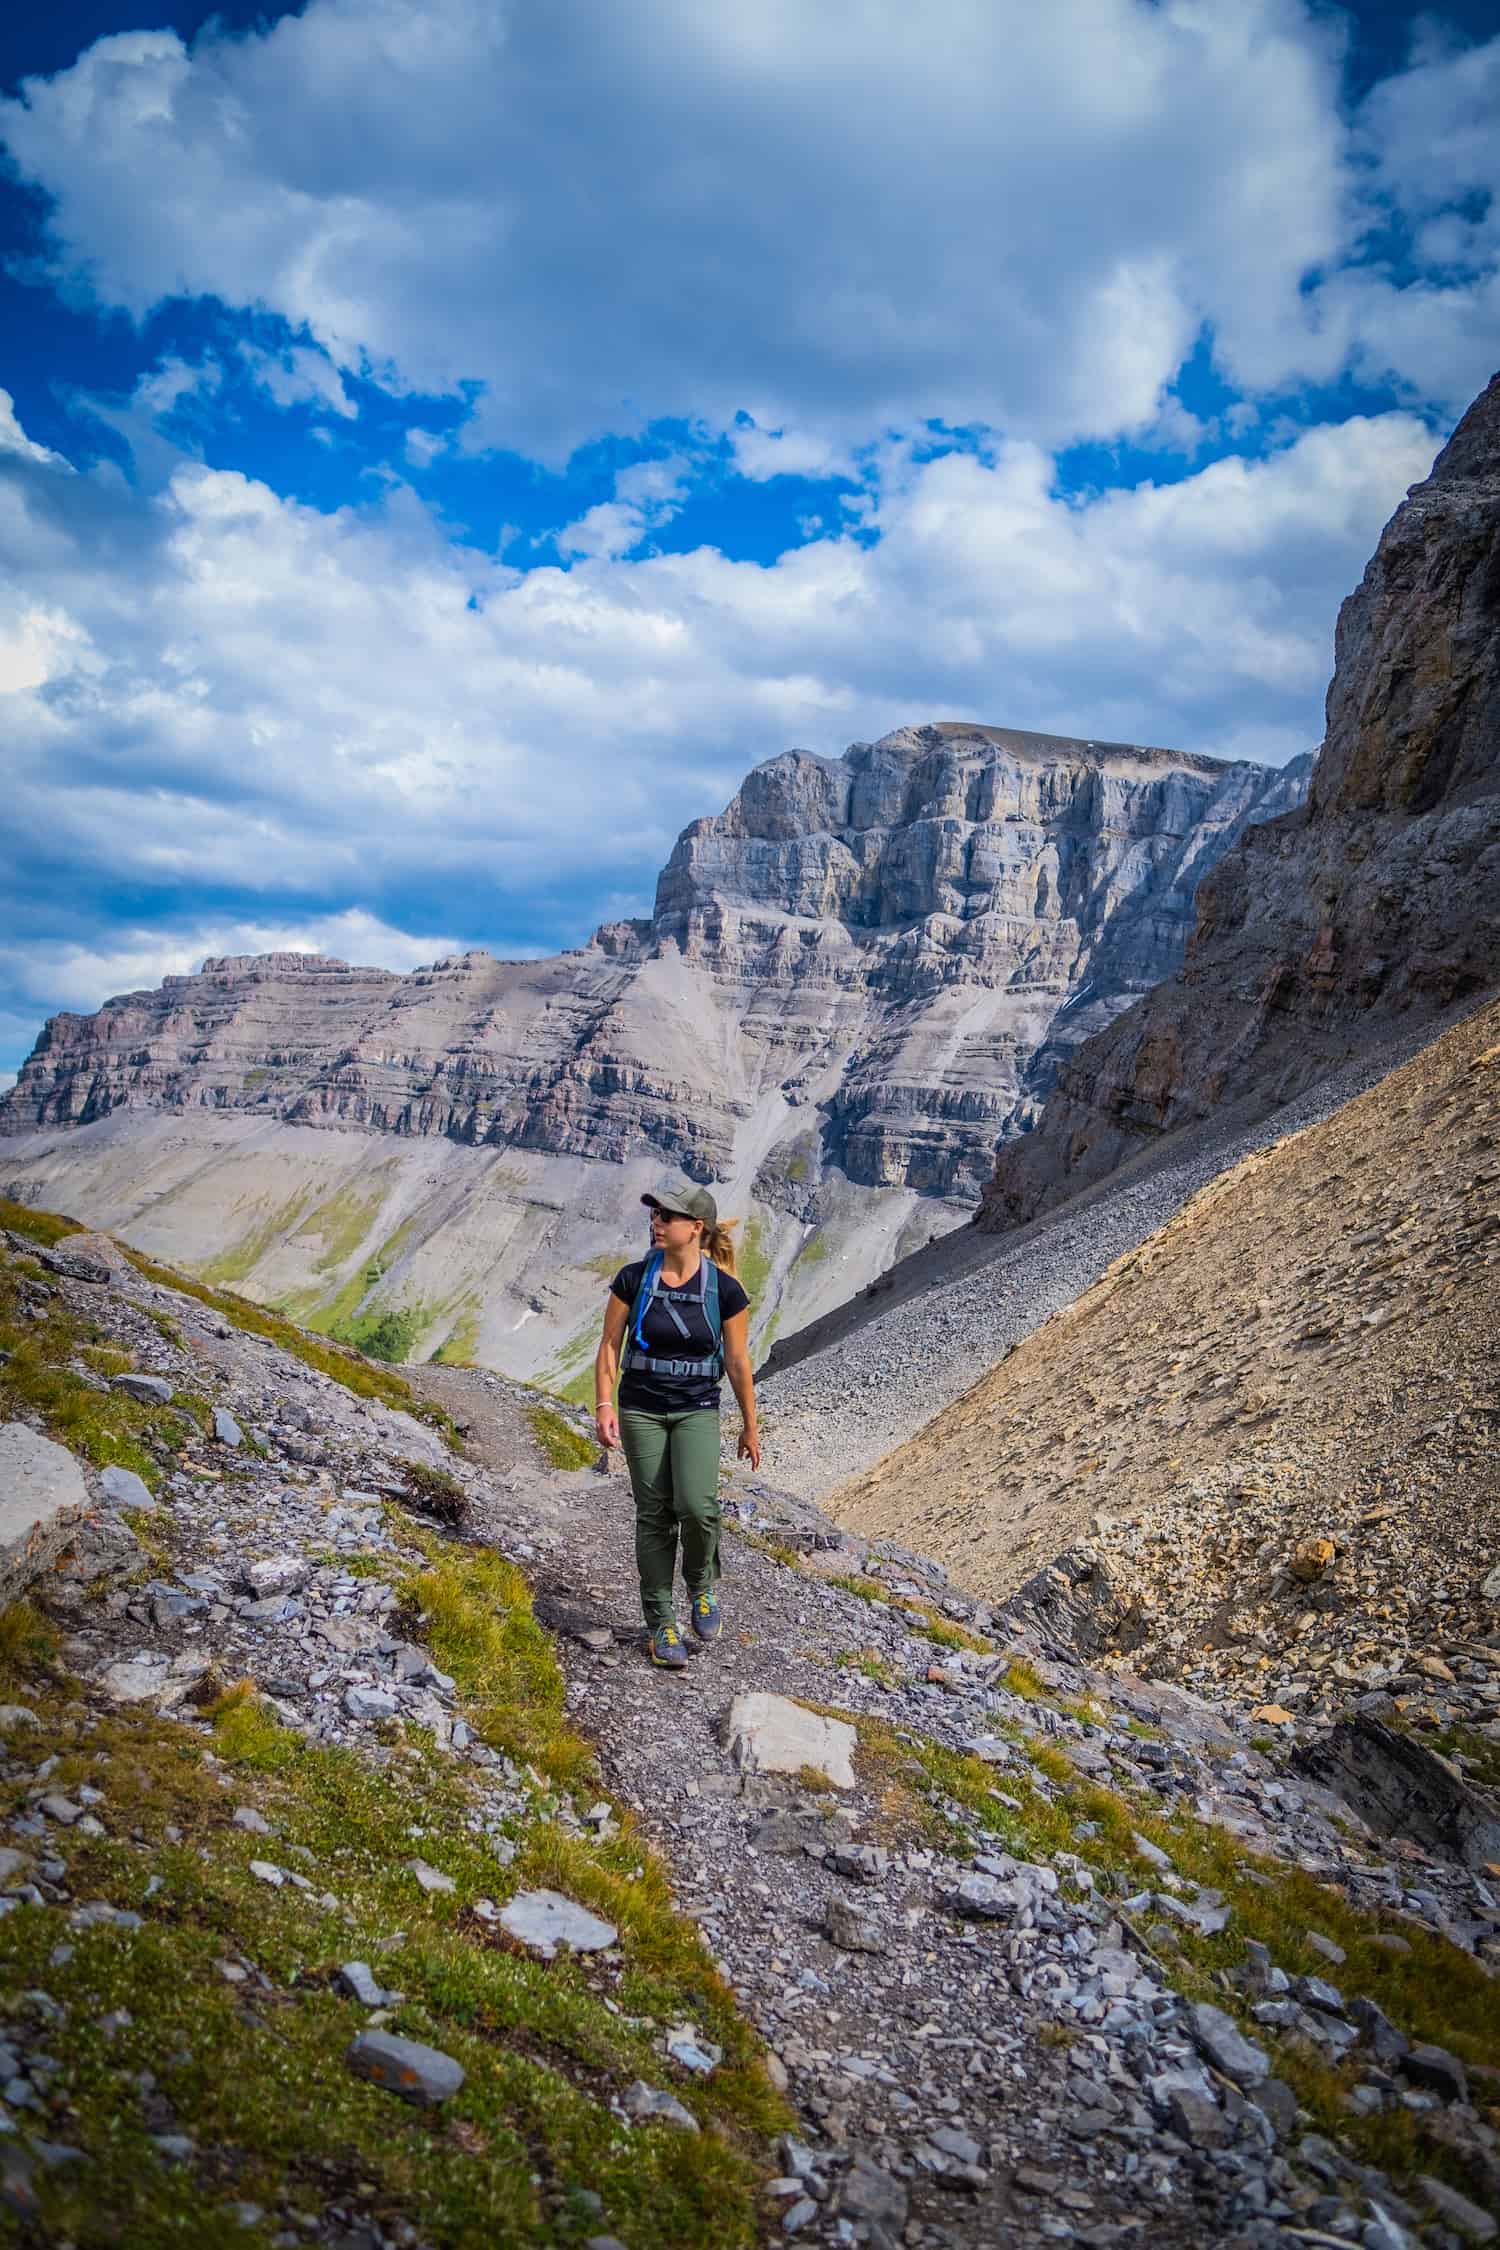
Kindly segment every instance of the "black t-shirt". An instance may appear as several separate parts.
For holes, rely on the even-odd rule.
[[[671,1359],[708,1358],[714,1350],[713,1334],[700,1300],[701,1275],[696,1272],[688,1282],[678,1288],[668,1288],[659,1280],[643,1322],[643,1333],[651,1356]],[[629,1370],[621,1377],[619,1406],[663,1414],[703,1408],[717,1410],[721,1398],[719,1381],[706,1378],[672,1378]],[[718,1277],[721,1325],[748,1307],[749,1298],[738,1280],[719,1268]],[[641,1260],[623,1266],[611,1284],[611,1293],[632,1312],[647,1261]],[[669,1301],[689,1332],[685,1338],[665,1307]]]

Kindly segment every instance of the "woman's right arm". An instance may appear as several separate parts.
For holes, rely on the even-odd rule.
[[[600,1444],[608,1449],[619,1444],[620,1436],[614,1396],[621,1349],[629,1316],[629,1308],[611,1293],[607,1299],[602,1334],[595,1361],[595,1409],[596,1431]]]

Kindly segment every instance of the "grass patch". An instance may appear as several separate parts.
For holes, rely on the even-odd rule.
[[[896,1669],[875,1650],[869,1648],[856,1651],[840,1651],[834,1660],[838,1668],[858,1671],[865,1678],[883,1687],[891,1688],[897,1685],[900,1677]]]
[[[772,1262],[768,1247],[770,1229],[764,1217],[757,1215],[747,1221],[736,1259],[738,1276],[753,1306],[763,1298],[769,1281]]]
[[[480,1310],[477,1304],[471,1302],[463,1308],[449,1333],[432,1356],[432,1364],[471,1366],[476,1363],[480,1337]]]
[[[34,1209],[7,1197],[0,1196],[0,1227],[25,1236],[50,1248],[68,1235],[86,1231],[82,1222],[57,1214]]]
[[[307,1200],[305,1189],[282,1205],[265,1210],[236,1242],[201,1265],[197,1270],[201,1279],[208,1284],[230,1285],[247,1278],[269,1250],[284,1237],[294,1232]]]
[[[404,1460],[398,1463],[409,1504],[439,1522],[455,1527],[463,1523],[468,1514],[468,1498],[461,1483],[445,1470],[414,1460]]]
[[[830,1244],[825,1231],[820,1228],[807,1239],[798,1253],[796,1264],[803,1267],[812,1267],[826,1260],[830,1250]]]
[[[435,2250],[481,2243],[551,2244],[583,2234],[574,2190],[589,2187],[604,2205],[587,2223],[636,2243],[662,2236],[752,2250],[769,2135],[792,2122],[763,2073],[755,2040],[713,1970],[695,1927],[674,1912],[662,1869],[632,1833],[600,1846],[571,1839],[542,1818],[527,1824],[514,1864],[501,1867],[480,1827],[464,1769],[398,1742],[383,1763],[303,1743],[242,1688],[220,1700],[211,1734],[139,1711],[91,1712],[74,1681],[54,1675],[34,1619],[13,1610],[0,1619],[0,1666],[9,1693],[38,1713],[27,1759],[55,1755],[60,1786],[91,1778],[105,1791],[105,1836],[48,1839],[68,1861],[71,1894],[139,1913],[139,1929],[69,1927],[67,1907],[23,1906],[0,1921],[0,1967],[16,2024],[27,2022],[25,1992],[43,1988],[64,2012],[65,2027],[34,2026],[60,2066],[31,2129],[81,2149],[82,2164],[36,2175],[39,2238],[91,2249],[227,2239],[260,2245],[334,2215],[343,2231],[404,2217]],[[337,1991],[334,1968],[359,1957],[399,1991],[391,2028],[454,2055],[467,2073],[462,2091],[439,2111],[415,2109],[353,2077],[343,2058],[366,2013]],[[538,1880],[567,1889],[618,1923],[621,1959],[539,1963],[493,1941],[471,1904]],[[622,2126],[608,2102],[636,2077],[671,2085],[703,2123],[702,2133]],[[726,2050],[712,2081],[688,2080],[655,2052],[656,2027],[688,2016]],[[403,1868],[416,1851],[453,1877],[455,1893],[427,1899]],[[303,1873],[309,1888],[272,1888],[249,1874],[253,1858]],[[193,2155],[169,2165],[150,2137],[168,2127],[191,2136]],[[251,1837],[232,1824],[236,1805],[254,1805],[275,1833]],[[26,1775],[0,1784],[0,1818],[9,1819],[26,1801]],[[266,2217],[241,2231],[225,2207],[256,2202]],[[468,1592],[477,1608],[497,1591],[483,1573]]]
[[[547,1405],[540,1403],[526,1407],[526,1418],[536,1443],[551,1466],[560,1470],[570,1471],[592,1466],[600,1453],[597,1443],[584,1435],[573,1424]]]
[[[994,1654],[997,1650],[994,1642],[946,1618],[933,1606],[905,1596],[896,1596],[876,1580],[857,1574],[833,1576],[826,1582],[866,1601],[880,1604],[899,1613],[912,1629],[942,1647],[982,1654]]]
[[[277,1344],[302,1363],[334,1379],[357,1396],[374,1398],[433,1427],[456,1452],[459,1448],[456,1426],[444,1409],[418,1398],[408,1385],[387,1367],[370,1361],[357,1352],[306,1331],[281,1314],[228,1291],[200,1283],[121,1244],[122,1250],[142,1277],[203,1304],[233,1326]]]
[[[180,1398],[170,1406],[148,1404],[82,1379],[71,1363],[92,1353],[106,1361],[120,1358],[93,1324],[72,1315],[60,1293],[49,1298],[38,1321],[24,1316],[25,1297],[14,1258],[0,1253],[0,1351],[8,1355],[0,1366],[0,1421],[33,1415],[51,1436],[95,1467],[118,1466],[132,1470],[153,1490],[183,1447],[188,1429]]]

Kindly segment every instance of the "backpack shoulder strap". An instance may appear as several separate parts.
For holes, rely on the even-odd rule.
[[[719,1271],[714,1262],[705,1254],[702,1262],[703,1268],[702,1304],[716,1350],[720,1347],[722,1339],[722,1318],[720,1306]]]
[[[643,1333],[642,1324],[657,1285],[663,1261],[662,1252],[653,1252],[647,1259],[633,1305],[628,1336],[627,1353],[631,1343],[644,1354],[649,1350]]]

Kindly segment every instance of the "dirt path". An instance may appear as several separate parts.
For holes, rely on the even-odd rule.
[[[673,1872],[675,1887],[785,2072],[805,2136],[781,2194],[789,2231],[819,2240],[940,2246],[1112,2242],[1290,2244],[1280,2225],[1317,2198],[1294,2180],[1265,2112],[1239,2097],[1198,2146],[1183,2126],[1201,2097],[1213,2113],[1224,2087],[1200,2061],[1182,2003],[1168,1990],[1116,1904],[1092,1891],[1065,1896],[1052,1869],[1018,1865],[954,1803],[944,1845],[886,1764],[861,1762],[857,1789],[838,1798],[736,1771],[724,1747],[734,1698],[758,1690],[868,1716],[897,1749],[901,1730],[953,1747],[1038,1712],[1000,1683],[997,1663],[949,1658],[951,1687],[926,1679],[938,1649],[900,1614],[777,1560],[732,1526],[725,1532],[724,1639],[677,1677],[654,1672],[639,1654],[631,1494],[624,1473],[559,1476],[517,1464],[485,1530],[500,1544],[532,1553],[539,1613],[558,1633],[573,1714],[596,1743],[608,1784],[633,1806]],[[414,1369],[411,1375],[472,1424],[471,1443],[485,1460],[505,1454],[514,1440],[494,1376]],[[1057,1717],[1058,1731],[1115,1779],[1144,1786],[1157,1750],[1126,1731],[1123,1713],[1104,1734]],[[1177,1787],[1201,1799],[1221,1785],[1201,1709],[1178,1697],[1172,1705]],[[1018,1904],[994,1917],[953,1904],[977,1863]],[[781,1511],[770,1487],[736,1479],[737,1504],[774,1526]],[[1317,1820],[1298,1840],[1305,1851],[1334,1841]],[[1163,2129],[1163,2107],[1182,2089],[1182,2124]],[[986,1857],[954,1858],[970,1842]]]

